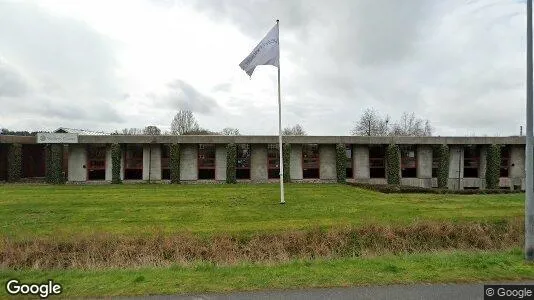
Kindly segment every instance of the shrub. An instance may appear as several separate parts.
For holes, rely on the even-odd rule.
[[[22,148],[21,144],[16,143],[12,144],[8,147],[8,156],[7,160],[8,170],[7,178],[8,182],[17,182],[21,180],[22,174]]]
[[[356,187],[378,192],[389,194],[390,193],[407,193],[430,194],[464,194],[468,195],[485,194],[503,194],[524,193],[518,190],[502,189],[496,189],[474,190],[467,189],[465,190],[456,190],[429,188],[401,185],[370,184],[368,183],[348,183],[348,184]]]
[[[438,155],[439,159],[438,164],[437,178],[438,188],[442,189],[446,189],[448,185],[449,169],[449,147],[446,145],[440,145],[438,149]]]
[[[337,182],[340,183],[345,183],[346,181],[346,149],[345,144],[337,144],[336,147],[336,166]]]
[[[112,171],[112,183],[114,184],[118,184],[122,183],[121,176],[120,178],[121,168],[121,159],[122,153],[120,144],[116,143],[115,143],[111,145],[111,149]]]
[[[398,145],[394,144],[389,144],[386,151],[387,169],[387,180],[388,184],[400,184],[400,154]]]
[[[283,144],[283,178],[284,182],[291,182],[290,169],[290,160],[291,148],[291,144]]]
[[[61,184],[65,183],[65,177],[63,173],[63,145],[59,144],[47,144],[45,147],[46,169],[46,182],[52,184]]]
[[[171,183],[175,184],[179,184],[180,182],[180,144],[171,144],[169,147],[169,153],[170,159],[169,157],[170,177]]]
[[[237,147],[235,143],[231,143],[227,145],[226,150],[227,158],[226,179],[226,183],[231,184],[237,183],[236,179],[236,175],[237,153]]]
[[[500,173],[500,162],[501,158],[500,145],[490,145],[487,150],[486,158],[487,164],[485,177],[486,185],[486,189],[493,189],[498,188]]]

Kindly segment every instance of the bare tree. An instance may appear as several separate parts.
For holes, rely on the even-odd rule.
[[[424,120],[420,118],[417,118],[413,112],[411,113],[404,112],[398,122],[394,124],[391,130],[391,135],[400,136],[430,136],[432,133],[432,128],[429,120]]]
[[[199,130],[199,126],[191,110],[180,110],[173,119],[171,123],[171,130],[172,134],[182,135]]]
[[[364,112],[360,118],[355,125],[351,132],[353,136],[354,135],[365,136],[383,136],[388,135],[388,124],[390,120],[389,116],[383,117],[379,115],[377,111],[371,108],[367,108]]]
[[[303,136],[307,135],[303,128],[300,124],[297,124],[292,127],[287,127],[283,129],[282,134],[283,135],[287,136],[291,135],[296,136]]]
[[[151,126],[146,126],[143,131],[143,134],[148,135],[161,135],[161,131],[157,126],[149,125]]]
[[[221,133],[222,135],[235,136],[240,135],[239,129],[235,128],[227,127],[223,129],[222,129]]]
[[[142,135],[143,133],[143,129],[137,128],[123,128],[121,134],[126,135]]]

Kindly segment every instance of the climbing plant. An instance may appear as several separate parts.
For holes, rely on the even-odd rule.
[[[179,184],[180,182],[180,144],[171,144],[169,147],[169,153],[170,159],[169,157],[170,177],[171,183],[175,184]]]
[[[340,183],[345,183],[346,181],[346,148],[345,144],[336,144],[336,164],[337,182]]]
[[[398,145],[394,144],[389,144],[386,151],[387,169],[387,184],[400,184],[400,151]]]
[[[500,145],[492,144],[487,149],[486,156],[486,160],[487,164],[485,177],[486,185],[486,189],[494,189],[498,188],[500,173],[500,166],[501,156]]]
[[[47,144],[45,147],[45,156],[46,160],[45,162],[46,166],[45,177],[47,183],[54,184],[61,184],[65,183],[65,177],[63,173],[63,145],[59,144]]]
[[[111,145],[111,149],[112,171],[112,183],[114,184],[118,184],[122,183],[121,176],[120,178],[121,168],[121,148],[120,144],[116,143],[115,143]]]
[[[235,143],[229,143],[231,144],[227,144],[226,151],[227,158],[226,177],[226,183],[231,184],[236,183],[236,175],[237,153],[237,147]]]
[[[438,157],[438,161],[437,180],[438,188],[442,189],[446,189],[448,185],[449,169],[449,147],[446,145],[439,145],[437,151]]]
[[[8,171],[7,178],[8,182],[17,182],[21,180],[22,174],[22,148],[21,144],[15,143],[8,146]]]
[[[289,182],[291,181],[290,170],[290,162],[291,144],[283,144],[282,153],[283,151],[283,181],[285,182]]]

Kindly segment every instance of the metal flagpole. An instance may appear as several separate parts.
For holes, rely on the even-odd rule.
[[[285,204],[284,193],[283,168],[283,160],[282,137],[282,132],[281,109],[281,102],[280,79],[280,39],[278,35],[278,52],[279,50],[278,57],[279,61],[278,66],[278,102],[279,108],[278,106],[279,126],[279,165],[280,173],[279,171],[280,179],[280,195],[281,197],[280,204]],[[277,25],[279,24],[279,20],[276,20]],[[278,29],[279,31],[279,26]]]
[[[527,72],[526,76],[527,86],[526,123],[526,149],[525,153],[526,157],[526,174],[525,219],[525,259],[528,261],[534,261],[534,184],[533,180],[534,174],[534,166],[533,162],[534,158],[533,145],[534,140],[533,133],[533,60],[532,53],[533,49],[532,32],[532,0],[527,0]]]

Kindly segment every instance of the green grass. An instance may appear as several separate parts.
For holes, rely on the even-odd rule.
[[[167,233],[186,231],[200,234],[225,233],[244,233],[342,225],[357,225],[370,223],[385,224],[407,224],[418,220],[475,221],[499,220],[514,217],[522,217],[524,213],[524,194],[486,195],[383,194],[344,185],[328,184],[288,184],[286,190],[286,205],[279,205],[279,186],[275,184],[251,185],[74,185],[59,186],[39,185],[6,185],[0,185],[0,235],[13,237],[70,235],[86,233],[105,232],[124,234],[138,234],[159,230]]]
[[[188,267],[148,268],[136,269],[114,269],[85,271],[81,270],[53,270],[47,271],[25,270],[20,271],[10,270],[0,270],[0,282],[4,283],[13,277],[25,282],[45,282],[48,278],[63,285],[64,296],[98,296],[125,295],[170,294],[240,291],[246,290],[346,286],[377,284],[405,284],[427,282],[467,282],[497,280],[521,280],[534,278],[534,266],[524,263],[522,252],[516,249],[511,251],[470,253],[466,252],[448,252],[366,258],[305,261],[298,261],[277,265],[262,265],[244,264],[236,266],[217,266],[210,264],[199,264]],[[0,296],[6,296],[6,290],[0,289]]]

